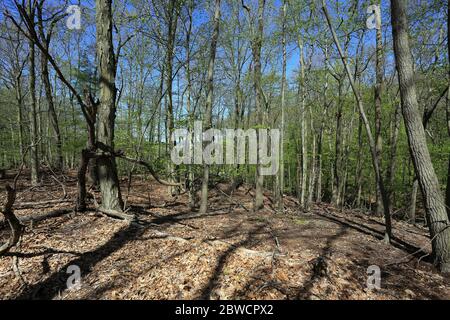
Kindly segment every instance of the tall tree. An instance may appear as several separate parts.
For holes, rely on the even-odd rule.
[[[38,146],[39,142],[38,135],[37,112],[36,85],[36,66],[35,57],[36,59],[35,45],[33,41],[29,40],[29,78],[29,93],[31,105],[30,114],[30,142],[31,140],[30,149],[30,153],[31,177],[31,181],[33,185],[37,185],[39,177],[39,169]],[[34,29],[35,28],[34,21],[36,13],[36,9],[35,2],[31,0],[28,0],[28,13],[30,17],[30,27]]]
[[[44,86],[49,115],[56,139],[56,147],[57,157],[56,166],[59,170],[63,170],[63,162],[62,141],[58,117],[55,107],[50,79],[48,64],[48,59],[45,54],[41,54],[41,75]],[[46,35],[44,28],[43,7],[45,1],[41,0],[38,4],[37,7],[38,28],[42,43],[47,51],[49,50],[50,43],[52,36],[53,29],[57,22],[65,16],[61,15],[51,21],[50,29]]]
[[[165,40],[166,46],[166,63],[165,67],[166,83],[166,88],[167,92],[166,97],[166,126],[168,141],[169,155],[176,141],[172,141],[172,134],[174,130],[174,115],[173,92],[173,64],[175,52],[176,39],[179,11],[179,5],[178,0],[173,1],[170,1],[165,11],[166,15],[167,31],[167,39]],[[168,161],[168,174],[173,177],[175,169],[172,162]],[[168,188],[170,194],[174,195],[176,191],[173,186]]]
[[[322,9],[324,13],[333,38],[351,85],[356,101],[361,119],[364,124],[369,142],[372,159],[372,163],[375,174],[376,182],[381,193],[383,204],[385,224],[385,236],[384,238],[385,242],[390,242],[392,238],[392,232],[390,208],[388,195],[385,189],[379,161],[376,151],[376,145],[368,119],[365,110],[361,95],[355,83],[355,81],[350,69],[333,26],[331,22],[331,18],[328,12],[325,0],[322,0]]]
[[[265,0],[258,0],[257,21],[257,26],[251,25],[252,40],[253,72],[253,83],[255,95],[255,105],[257,121],[257,125],[263,125],[263,105],[265,105],[265,101],[262,86],[262,75],[261,56],[264,31],[264,13],[266,4]],[[258,151],[256,174],[256,185],[254,205],[254,211],[260,210],[264,206],[263,201],[263,191],[264,177],[261,173],[261,168],[259,152]],[[247,11],[250,23],[252,22],[251,9],[242,2],[245,10]]]
[[[213,25],[213,32],[211,41],[209,62],[208,66],[207,85],[207,96],[205,112],[204,119],[204,128],[207,130],[212,127],[212,116],[214,80],[214,68],[216,56],[217,44],[218,39],[219,35],[220,17],[220,0],[215,0],[214,20]],[[203,176],[201,194],[200,213],[206,213],[207,209],[208,199],[208,191],[209,175],[210,169],[208,164],[205,164],[203,170]]]
[[[193,13],[195,5],[194,0],[190,0],[187,4],[187,10],[188,20],[186,30],[185,51],[186,49],[186,65],[185,63],[187,87],[186,90],[187,95],[186,100],[186,107],[188,115],[188,123],[190,132],[192,132],[194,125],[195,115],[195,111],[192,107],[191,101],[192,97],[192,87],[191,64],[191,40],[193,25]],[[192,166],[189,166],[188,168],[189,192],[189,206],[193,209],[196,205],[196,193],[194,183],[194,171]],[[191,133],[189,137],[191,147],[193,144],[193,134]]]
[[[307,179],[308,171],[307,173],[308,164],[307,135],[306,112],[306,99],[305,76],[304,46],[303,39],[298,31],[297,40],[299,51],[299,65],[300,69],[299,74],[299,87],[300,109],[300,132],[301,154],[301,169],[297,170],[300,173],[299,180],[300,205],[305,209],[306,203],[307,183]]]
[[[382,146],[383,142],[382,137],[382,97],[384,81],[384,66],[383,43],[382,35],[381,12],[378,18],[376,32],[376,83],[374,92],[375,98],[375,132],[376,148],[377,156],[380,162],[380,168],[382,165]],[[376,197],[375,214],[382,214],[382,206],[381,193],[377,184],[376,186]],[[379,7],[381,4],[381,0],[376,2]]]
[[[286,38],[286,24],[287,4],[287,0],[284,0],[282,6],[282,66],[281,89],[281,124],[280,133],[281,131],[280,140],[280,166],[278,174],[277,205],[279,211],[284,212],[284,204],[283,200],[285,183],[284,182],[284,139],[285,123],[286,93],[286,75],[287,61]]]
[[[115,83],[117,64],[113,46],[113,37],[112,0],[96,0],[96,45],[98,64],[99,77],[100,99],[98,126],[98,142],[103,145],[104,151],[114,150],[114,130],[116,114],[116,92],[117,88]],[[113,210],[122,211],[123,207],[123,203],[118,178],[116,163],[114,156],[107,156],[98,158],[98,174],[102,198],[102,208],[106,210]]]
[[[9,61],[11,65],[11,71],[12,85],[14,88],[14,92],[17,105],[18,141],[19,139],[19,151],[20,159],[24,158],[25,150],[25,144],[24,119],[25,103],[23,85],[24,72],[28,58],[27,57],[23,58],[21,53],[24,47],[24,42],[20,32],[17,28],[11,28],[11,26],[7,35],[11,50],[8,55]]]
[[[432,246],[435,263],[442,273],[450,273],[450,235],[449,220],[446,211],[444,199],[440,189],[439,182],[434,169],[426,141],[426,137],[424,128],[420,114],[414,81],[414,76],[412,56],[409,43],[408,26],[405,0],[391,0],[391,20],[393,33],[394,49],[402,106],[403,116],[408,138],[409,148],[411,156],[422,193],[425,211],[432,241]]]

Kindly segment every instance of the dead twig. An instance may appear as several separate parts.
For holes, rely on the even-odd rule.
[[[241,203],[236,202],[234,199],[223,191],[217,186],[215,186],[215,189],[219,191],[219,192],[227,197],[230,201],[231,202],[236,205],[241,207],[248,212],[250,212],[251,211],[247,208]]]

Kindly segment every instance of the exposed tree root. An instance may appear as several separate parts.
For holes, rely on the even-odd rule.
[[[115,210],[105,209],[99,206],[100,207],[96,207],[96,210],[110,217],[128,221],[134,221],[136,218],[136,216],[134,215],[127,214],[123,212]]]

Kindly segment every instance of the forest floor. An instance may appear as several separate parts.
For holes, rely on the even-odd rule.
[[[338,210],[326,204],[315,204],[308,213],[299,211],[295,198],[285,197],[286,214],[278,214],[273,210],[269,194],[266,195],[265,208],[257,213],[251,212],[253,192],[243,185],[230,196],[225,194],[228,185],[219,185],[210,194],[210,211],[204,216],[188,209],[186,194],[175,199],[168,195],[167,188],[140,177],[135,177],[127,202],[138,217],[139,225],[110,218],[94,210],[84,213],[72,213],[73,201],[14,211],[20,217],[64,209],[62,215],[28,225],[19,247],[0,259],[0,299],[436,299],[450,299],[450,279],[440,276],[429,262],[430,241],[425,228],[401,222],[394,222],[395,239],[392,245],[383,244],[383,225],[381,219],[358,211]],[[19,179],[17,204],[63,198],[62,187],[48,176],[40,187],[31,188],[27,180]],[[381,289],[367,290],[367,268],[374,264],[381,268]],[[77,290],[67,290],[68,268],[76,264],[82,273],[81,288]],[[66,181],[67,198],[73,200],[76,196],[76,181],[73,173]],[[4,223],[0,221],[0,241],[7,239],[8,233]],[[122,179],[124,199],[127,179]],[[0,189],[6,183],[12,180],[0,180]]]

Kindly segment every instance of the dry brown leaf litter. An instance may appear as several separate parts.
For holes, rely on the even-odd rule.
[[[303,213],[298,210],[293,199],[286,199],[287,215],[275,214],[269,205],[257,214],[246,211],[218,192],[211,192],[212,201],[209,213],[203,217],[189,210],[185,196],[174,199],[168,196],[166,188],[144,179],[134,180],[128,203],[134,207],[143,226],[138,226],[108,218],[94,212],[67,215],[46,220],[28,229],[19,247],[9,256],[0,258],[0,299],[269,299],[450,299],[450,280],[439,275],[429,263],[409,256],[407,250],[400,246],[388,246],[377,238],[383,231],[382,220],[356,212],[341,212],[324,204],[315,205],[310,213]],[[426,229],[409,225],[403,222],[395,222],[394,228],[395,235],[410,246],[430,250]],[[62,191],[48,180],[46,186],[30,189],[22,179],[18,202],[40,201],[61,196]],[[79,265],[82,273],[82,288],[76,291],[66,290],[67,267],[73,264]],[[375,291],[366,289],[367,269],[371,265],[379,265],[382,270],[382,290]],[[243,187],[233,194],[233,200],[251,209],[251,197]],[[19,217],[67,207],[68,203],[35,210],[28,209],[16,211]],[[21,278],[12,268],[14,252],[17,256]],[[75,199],[75,182],[67,185],[68,196]],[[1,240],[7,237],[4,227],[0,232]]]

